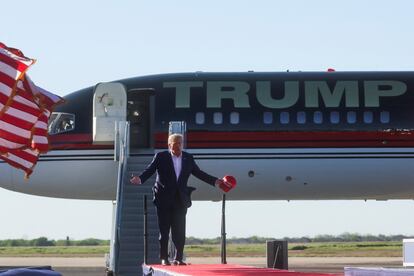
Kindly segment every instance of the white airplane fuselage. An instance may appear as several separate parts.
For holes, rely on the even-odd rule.
[[[75,92],[66,98],[66,103],[57,110],[58,117],[70,119],[70,127],[62,131],[57,128],[61,123],[58,119],[50,122],[52,150],[41,156],[29,180],[25,180],[22,173],[3,162],[0,163],[0,186],[6,189],[34,195],[63,198],[114,200],[116,195],[117,164],[114,160],[113,133],[114,121],[131,120],[131,151],[137,159],[144,151],[146,158],[158,151],[165,150],[169,121],[187,121],[187,151],[193,154],[198,165],[205,171],[215,176],[234,175],[237,180],[237,187],[227,195],[230,200],[243,200],[396,199],[414,199],[414,155],[413,120],[409,118],[414,101],[414,73],[406,72],[332,73],[204,73],[159,75],[118,81]],[[193,200],[220,200],[220,192],[192,177],[189,184],[198,188],[193,195]]]
[[[228,194],[228,198],[234,200],[264,200],[368,199],[414,199],[413,181],[414,177],[414,162],[405,162],[414,158],[414,149],[404,150],[382,150],[358,148],[351,152],[343,149],[281,150],[264,149],[258,150],[246,150],[242,152],[219,150],[216,155],[210,150],[208,159],[197,160],[204,155],[202,151],[190,151],[195,157],[198,164],[204,170],[219,176],[230,174],[234,175],[238,181],[237,189]],[[113,151],[105,150],[71,152],[71,157],[66,157],[67,151],[53,151],[43,156],[38,163],[35,171],[29,180],[25,180],[20,172],[9,166],[2,164],[0,168],[3,181],[8,179],[8,185],[2,185],[3,188],[24,193],[50,197],[83,199],[114,200],[116,195],[116,185],[117,163],[113,161]],[[193,195],[194,200],[219,200],[219,193],[192,176],[190,183],[198,188]],[[91,155],[98,155],[101,157],[91,159]],[[215,159],[224,155],[225,159]],[[151,185],[154,183],[146,183],[143,185]]]

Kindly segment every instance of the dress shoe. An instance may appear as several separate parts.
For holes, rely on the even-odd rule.
[[[188,264],[182,261],[176,260],[174,260],[173,262],[173,266],[174,265],[184,266]]]
[[[169,259],[161,259],[161,265],[165,266],[169,266],[172,264],[167,260]]]

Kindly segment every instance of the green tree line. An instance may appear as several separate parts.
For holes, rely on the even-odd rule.
[[[45,237],[41,237],[29,240],[25,239],[12,239],[0,240],[0,247],[26,246],[109,246],[109,240],[103,240],[91,238],[82,240],[70,240],[69,238],[61,240],[50,240]]]
[[[243,238],[232,237],[227,239],[227,243],[232,244],[263,244],[270,240],[286,240],[290,243],[301,243],[324,242],[359,242],[392,241],[401,242],[403,239],[414,238],[414,236],[398,235],[373,235],[369,234],[363,235],[355,233],[349,233],[347,232],[340,235],[317,235],[313,237],[282,237],[284,238],[276,237],[264,237],[254,236]],[[0,240],[0,247],[33,246],[109,246],[110,241],[106,240],[91,238],[80,240],[72,240],[68,238],[60,240],[51,240],[45,237],[40,237],[38,238],[29,240],[27,239],[12,239]],[[194,237],[187,237],[186,242],[187,245],[220,244],[221,240],[221,237],[203,239]]]
[[[414,236],[398,235],[373,235],[369,234],[363,235],[356,233],[349,233],[348,232],[338,235],[317,235],[313,237],[306,237],[308,236],[300,237],[263,237],[253,236],[245,238],[227,238],[226,242],[233,244],[257,244],[264,243],[269,240],[286,240],[290,243],[301,243],[324,242],[360,242],[391,241],[401,242],[403,239],[414,238]],[[186,244],[190,245],[203,244],[217,244],[221,242],[221,238],[219,237],[214,238],[210,239],[203,239],[192,237],[188,237],[186,240]]]

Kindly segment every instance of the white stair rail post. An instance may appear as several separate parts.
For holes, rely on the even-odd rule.
[[[120,224],[119,226],[122,203],[120,201],[123,190],[123,177],[126,171],[127,163],[127,159],[129,155],[129,121],[120,121],[115,123],[114,150],[114,161],[118,163],[117,188],[116,199],[114,203],[112,221],[112,229],[110,247],[109,258],[106,262],[107,267],[107,271],[116,272],[117,268],[119,245]]]

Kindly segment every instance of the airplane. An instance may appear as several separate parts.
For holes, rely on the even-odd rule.
[[[238,181],[237,188],[228,193],[228,200],[269,200],[376,199],[414,199],[414,72],[248,72],[199,72],[162,74],[130,78],[91,86],[64,96],[66,102],[56,108],[49,121],[50,151],[41,156],[29,180],[24,180],[21,172],[0,161],[0,186],[13,191],[49,197],[101,200],[115,200],[117,166],[114,160],[114,126],[116,121],[130,121],[130,156],[149,158],[156,152],[166,149],[169,121],[185,121],[187,126],[185,137],[186,150],[193,154],[200,168],[215,176],[234,175]],[[189,181],[198,189],[193,195],[193,200],[210,200],[218,198],[217,191],[193,178]]]

